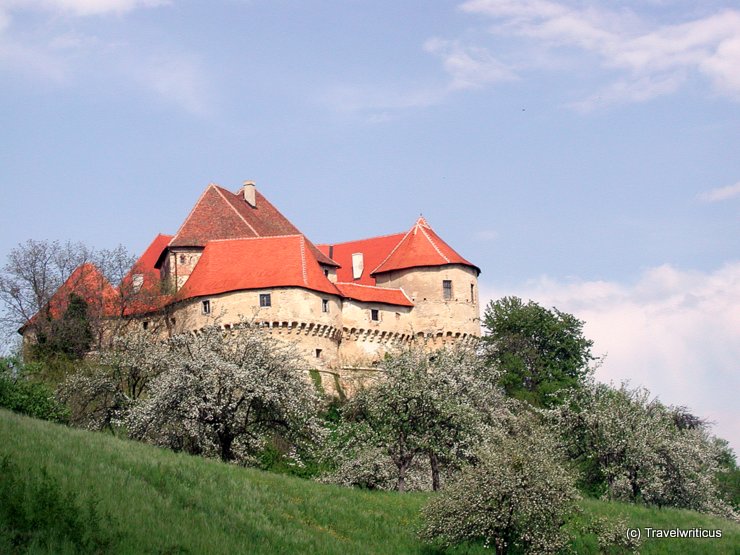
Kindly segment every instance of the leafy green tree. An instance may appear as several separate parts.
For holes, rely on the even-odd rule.
[[[733,507],[736,512],[740,513],[740,468],[738,468],[736,456],[726,439],[715,438],[714,443],[718,456],[719,472],[717,477],[721,497]]]
[[[496,301],[491,301],[484,311],[483,325],[487,332],[482,338],[483,352],[488,364],[498,369],[501,374],[500,383],[508,395],[540,407],[551,407],[561,402],[565,390],[582,384],[590,370],[589,364],[597,359],[590,353],[593,342],[583,336],[583,323],[572,315],[555,309],[549,310],[532,301],[525,303],[518,297],[505,297]]]
[[[73,360],[79,360],[89,351],[93,341],[93,333],[88,311],[88,303],[79,295],[72,293],[69,297],[67,308],[61,318],[52,322],[50,336],[46,338],[45,345],[52,353],[59,353],[65,355]],[[39,337],[39,347],[45,346]]]

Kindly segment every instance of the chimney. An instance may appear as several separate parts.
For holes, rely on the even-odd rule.
[[[242,192],[245,200],[251,207],[256,208],[256,187],[254,181],[246,181],[243,183]]]

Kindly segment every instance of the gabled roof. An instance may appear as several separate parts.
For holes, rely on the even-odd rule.
[[[308,242],[302,234],[286,236],[212,241],[206,244],[203,253],[189,278],[178,293],[178,298],[184,299],[241,290],[281,287],[300,287],[339,296],[339,291],[325,276],[315,256],[308,247]]]
[[[156,268],[156,264],[160,256],[164,250],[172,240],[174,236],[163,234],[158,234],[139,258],[132,267],[126,279],[128,279],[135,274],[153,275],[153,271],[159,276],[159,272]]]
[[[171,296],[163,294],[160,273],[156,266],[160,256],[172,239],[172,235],[159,234],[152,242],[136,262],[123,280],[119,288],[119,294],[125,300],[124,315],[137,314],[154,311],[161,308],[171,300]],[[140,276],[139,291],[135,290],[134,276]]]
[[[458,264],[472,267],[479,273],[480,269],[462,257],[436,234],[423,217],[420,217],[414,225],[386,257],[370,272],[372,276],[389,271],[416,267]]]
[[[297,235],[302,233],[257,190],[255,194],[255,206],[251,206],[242,195],[235,194],[215,184],[209,184],[168,246],[203,246],[210,241],[216,240]],[[332,266],[338,266],[338,264],[318,251],[314,245],[307,241],[308,247],[320,263]]]
[[[23,331],[28,326],[36,323],[47,314],[53,319],[57,319],[63,316],[68,306],[70,295],[74,294],[84,299],[88,306],[88,312],[93,317],[102,317],[114,313],[118,295],[115,289],[95,265],[91,263],[84,263],[76,268],[52,296],[44,309],[32,317],[19,331]]]
[[[341,266],[337,271],[337,280],[341,282],[356,283],[364,285],[375,285],[375,278],[370,275],[371,270],[382,262],[404,236],[403,232],[394,234],[347,242],[330,245],[319,245],[318,248],[326,255],[338,262]],[[356,253],[362,253],[364,258],[364,271],[358,280],[353,279],[352,262],[352,255]]]
[[[402,306],[413,307],[414,303],[409,299],[401,289],[385,288],[354,283],[346,283],[338,282],[334,284],[345,298],[365,302],[370,302],[388,304]]]

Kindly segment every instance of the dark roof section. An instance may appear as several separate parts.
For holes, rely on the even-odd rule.
[[[254,207],[247,203],[242,195],[233,193],[215,184],[210,184],[199,199],[169,245],[170,247],[185,246],[204,246],[210,241],[218,240],[295,235],[303,234],[257,190],[255,195],[256,201]],[[321,264],[335,267],[340,265],[319,251],[311,242],[306,239],[307,247]]]

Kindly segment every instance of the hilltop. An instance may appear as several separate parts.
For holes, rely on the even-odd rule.
[[[74,501],[68,505],[84,513],[94,501],[107,551],[115,553],[395,553],[436,553],[416,540],[414,533],[419,510],[431,494],[372,492],[336,487],[176,453],[104,434],[72,429],[0,410],[0,457],[20,470],[18,480],[28,483],[43,480]],[[650,509],[615,503],[587,500],[582,503],[585,514],[626,515],[635,526],[723,529],[722,540],[653,540],[645,543],[641,553],[737,553],[740,546],[740,525],[691,511]],[[74,552],[68,542],[36,529],[37,552]],[[580,552],[597,550],[594,538],[584,537],[574,546]],[[9,548],[2,530],[8,519],[0,525],[0,552]],[[491,553],[476,545],[458,553]]]

